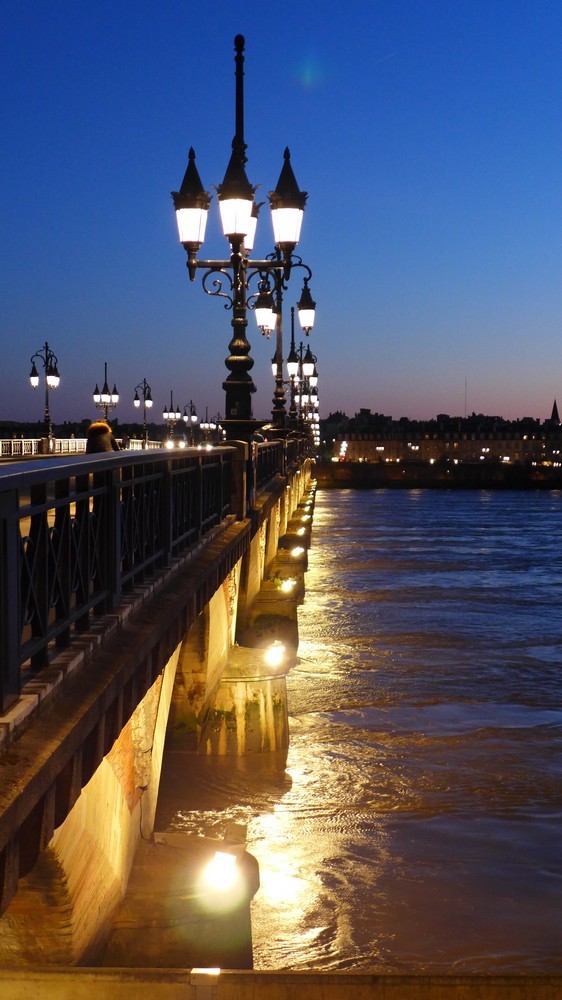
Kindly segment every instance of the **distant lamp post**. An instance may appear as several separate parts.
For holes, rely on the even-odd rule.
[[[162,416],[167,425],[168,431],[168,439],[170,439],[175,425],[182,417],[181,411],[174,407],[173,400],[173,392],[171,389],[170,404],[170,408],[163,410]]]
[[[287,371],[291,385],[291,406],[289,416],[289,424],[294,430],[300,425],[301,429],[309,432],[315,445],[318,445],[319,431],[318,382],[317,357],[311,353],[310,344],[305,349],[302,341],[297,349],[295,348],[294,333],[294,310],[292,310],[291,341],[290,351],[286,361]]]
[[[214,433],[217,429],[217,418],[213,418],[209,420],[208,413],[208,407],[205,408],[205,420],[199,424],[204,436],[204,446],[209,449],[212,447],[212,440],[214,437]],[[219,414],[218,418],[220,418]]]
[[[191,399],[188,404],[185,405],[182,418],[186,426],[186,429],[189,428],[189,441],[192,446],[194,442],[194,428],[198,421],[198,417],[195,405]]]
[[[141,404],[141,397],[143,404],[143,448],[148,448],[147,409],[151,408],[153,404],[150,386],[144,378],[143,381],[136,386],[134,399],[133,401],[135,408],[139,408]],[[139,398],[139,390],[142,396]]]
[[[109,411],[115,408],[119,401],[119,395],[115,383],[112,392],[110,392],[107,377],[107,361],[104,365],[104,381],[101,393],[96,383],[93,395],[93,401],[96,407],[104,412],[105,420],[107,421]]]
[[[48,342],[45,342],[43,348],[34,354],[30,359],[32,365],[29,378],[32,387],[35,389],[39,386],[39,375],[35,361],[38,359],[43,366],[45,378],[45,396],[44,419],[46,433],[49,451],[52,451],[53,441],[53,430],[49,406],[49,390],[58,388],[60,380],[58,369],[58,360],[56,356],[49,347]]]
[[[298,427],[298,412],[296,407],[297,397],[297,391],[299,387],[299,378],[302,374],[301,370],[302,350],[300,358],[295,348],[294,329],[294,307],[291,308],[291,337],[290,350],[286,360],[286,367],[290,382],[290,396],[289,427],[294,430]]]
[[[271,290],[269,276],[264,274],[260,283],[260,289],[253,306],[257,324],[261,327],[262,333],[268,337],[274,329],[276,336],[275,354],[272,360],[272,369],[275,385],[272,413],[272,424],[277,429],[286,428],[287,418],[283,374],[283,293],[287,288],[284,275],[280,270],[273,273],[273,291]],[[316,303],[312,299],[308,285],[312,272],[302,259],[292,254],[292,266],[305,269],[307,274],[297,307],[301,327],[308,337],[314,323]],[[294,322],[294,309],[292,308],[292,322]]]
[[[232,338],[229,344],[229,356],[225,362],[229,374],[223,384],[226,395],[224,427],[228,438],[249,439],[262,422],[253,419],[251,398],[256,389],[250,373],[254,364],[246,334],[248,308],[257,309],[258,325],[269,332],[276,327],[272,321],[274,301],[268,277],[273,276],[277,290],[288,280],[294,266],[305,266],[293,255],[299,240],[307,194],[299,189],[290,161],[289,149],[285,149],[283,165],[276,188],[268,194],[274,233],[275,251],[264,260],[248,259],[253,247],[259,206],[254,201],[255,188],[250,184],[245,172],[246,157],[244,135],[243,71],[244,36],[237,35],[234,40],[236,69],[235,130],[230,160],[222,183],[216,188],[223,232],[230,245],[230,258],[226,260],[198,260],[197,255],[203,242],[211,197],[204,189],[196,167],[194,150],[190,148],[187,168],[179,191],[172,193],[176,214],[180,241],[186,251],[189,277],[193,282],[198,269],[203,269],[202,284],[207,294],[225,299],[232,312]],[[308,274],[301,298],[308,309],[308,320],[313,306],[307,282],[311,272],[308,268]],[[258,291],[249,296],[250,281],[258,281]]]

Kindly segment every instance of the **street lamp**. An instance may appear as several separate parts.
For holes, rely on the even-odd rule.
[[[32,365],[29,378],[32,387],[35,389],[39,386],[39,376],[35,362],[35,359],[39,359],[43,365],[45,377],[45,397],[44,420],[49,450],[52,450],[53,436],[53,430],[49,407],[49,389],[55,389],[58,387],[60,380],[58,369],[58,359],[49,347],[48,342],[45,342],[43,348],[31,356],[31,361]]]
[[[294,430],[297,426],[297,414],[296,403],[299,402],[302,420],[303,404],[308,404],[309,388],[316,387],[318,380],[318,374],[316,368],[317,357],[313,355],[308,344],[305,353],[304,346],[301,340],[298,351],[295,347],[294,330],[294,308],[291,308],[291,339],[290,350],[286,360],[286,365],[291,385],[291,406],[289,414],[290,425]]]
[[[299,403],[300,417],[300,423],[303,429],[311,430],[313,438],[317,436],[313,425],[319,422],[317,385],[318,385],[317,357],[311,353],[310,345],[305,348],[301,340],[298,350],[295,348],[294,331],[294,310],[292,310],[291,335],[291,342],[290,351],[286,361],[287,370],[291,384],[291,407],[289,415],[291,428],[295,429],[298,425],[296,404]]]
[[[193,430],[198,421],[198,417],[195,406],[191,399],[184,407],[183,416],[183,420],[186,426],[190,428],[190,444],[193,445],[194,441],[194,437]]]
[[[147,408],[151,408],[153,404],[150,386],[143,377],[143,381],[136,386],[134,399],[133,401],[135,408],[139,408],[141,401],[139,394],[140,390],[143,403],[143,447],[145,450],[148,446],[148,436],[146,412]]]
[[[168,431],[168,438],[171,438],[172,432],[175,425],[182,417],[181,411],[174,408],[173,399],[173,392],[171,389],[170,404],[170,408],[163,410],[162,416],[167,425]]]
[[[276,333],[276,348],[272,363],[272,368],[275,385],[272,414],[272,424],[277,429],[285,429],[287,416],[286,412],[283,373],[283,359],[282,336],[283,327],[282,316],[283,293],[287,288],[283,272],[278,270],[273,273],[273,289],[272,291],[268,273],[263,274],[253,308],[258,326],[268,338],[274,329]],[[302,259],[292,254],[292,267],[299,267],[305,269],[307,273],[297,308],[301,327],[307,336],[313,327],[315,315],[315,303],[312,299],[308,285],[312,272]],[[292,323],[294,319],[294,309],[292,309]],[[275,254],[280,255],[278,249]],[[271,254],[270,259],[276,255]]]
[[[238,34],[234,39],[236,72],[235,131],[230,160],[222,183],[216,188],[223,231],[230,245],[230,258],[226,260],[198,260],[197,255],[203,242],[211,197],[204,189],[196,167],[194,150],[190,148],[187,168],[179,191],[172,192],[180,240],[186,252],[189,277],[193,282],[198,269],[203,269],[202,286],[207,294],[225,299],[227,308],[232,310],[232,338],[229,345],[230,354],[225,363],[229,373],[223,385],[226,395],[224,426],[228,437],[249,440],[261,422],[253,419],[251,398],[256,389],[250,373],[254,363],[246,335],[248,299],[250,280],[257,278],[265,296],[268,290],[267,276],[281,275],[281,281],[287,281],[294,266],[303,264],[293,253],[298,243],[307,194],[299,189],[291,166],[289,149],[285,149],[283,165],[276,189],[268,194],[274,232],[275,252],[263,260],[251,260],[258,209],[254,199],[255,188],[249,182],[244,169],[247,161],[243,122],[244,118],[243,89],[244,37]],[[303,292],[306,304],[308,285],[306,280]],[[259,300],[259,292],[252,296]],[[308,291],[309,307],[312,300]]]
[[[104,365],[104,382],[101,394],[97,383],[93,393],[93,401],[96,407],[104,411],[105,420],[107,421],[109,410],[115,408],[119,401],[119,395],[115,383],[112,392],[110,392],[107,379],[107,361]]]

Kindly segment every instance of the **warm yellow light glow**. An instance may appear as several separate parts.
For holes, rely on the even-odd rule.
[[[296,534],[300,536],[304,535],[305,533],[305,529],[304,527],[300,527],[297,531]]]
[[[307,522],[311,520],[310,514],[306,514],[301,517],[301,521],[303,522]]]
[[[239,871],[236,864],[237,859],[235,855],[227,852],[217,851],[212,859],[205,868],[203,872],[203,880],[208,887],[215,891],[225,892],[231,889],[239,879]]]
[[[303,554],[305,550],[302,546],[295,546],[291,551],[291,555],[296,558],[297,557]]]
[[[292,591],[296,585],[296,580],[292,579],[285,579],[282,583],[280,588],[282,592],[288,593]]]
[[[278,639],[265,650],[264,657],[265,662],[272,667],[280,666],[284,662],[286,650],[285,646]]]

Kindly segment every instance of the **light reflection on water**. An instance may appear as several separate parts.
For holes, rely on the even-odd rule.
[[[559,606],[562,580],[562,558],[556,543],[562,524],[561,494],[388,492],[340,491],[317,495],[305,604],[299,611],[299,661],[288,678],[292,738],[287,758],[201,759],[176,751],[167,756],[159,812],[172,828],[208,833],[232,820],[249,824],[249,847],[260,863],[261,887],[253,905],[255,968],[373,969],[380,972],[562,973],[562,641]],[[179,809],[165,777],[189,772],[189,804]]]

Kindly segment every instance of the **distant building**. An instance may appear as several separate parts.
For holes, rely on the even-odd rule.
[[[340,430],[334,443],[333,457],[342,461],[376,462],[424,461],[432,463],[449,460],[466,463],[485,462],[533,463],[560,464],[562,452],[562,430],[555,400],[550,420],[544,422],[528,417],[509,422],[498,416],[488,416],[474,413],[464,418],[440,414],[432,421],[414,421],[404,417],[394,421],[391,417],[362,408],[354,417],[349,419],[347,429]]]

